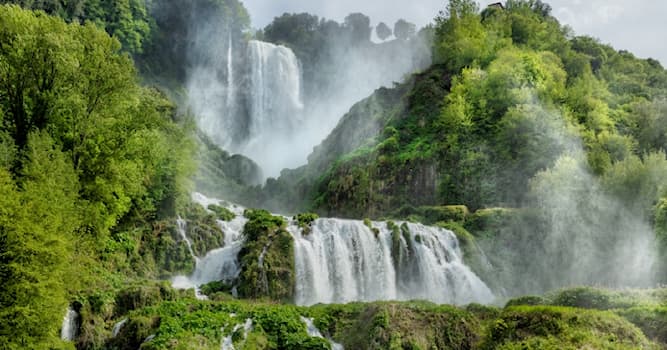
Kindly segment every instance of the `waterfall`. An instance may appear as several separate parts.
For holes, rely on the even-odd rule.
[[[234,98],[235,88],[234,83],[233,60],[233,47],[232,34],[230,30],[228,39],[227,62],[227,90],[226,88],[227,95],[226,102],[228,111],[230,110],[234,103]]]
[[[296,225],[289,226],[295,241],[296,303],[300,305],[311,305],[317,303],[344,303],[354,301],[399,300],[424,299],[438,303],[465,304],[472,302],[491,303],[495,298],[487,286],[464,264],[457,238],[452,232],[444,229],[409,223],[401,223],[400,234],[388,228],[386,223],[373,222],[374,231],[361,221],[331,219],[319,219],[312,223],[311,233],[304,236]]]
[[[422,299],[434,302],[460,305],[473,302],[490,303],[496,298],[482,280],[464,263],[458,240],[454,233],[446,229],[399,221],[393,226],[386,222],[372,222],[369,228],[363,221],[335,219],[317,219],[311,225],[311,232],[305,235],[295,222],[285,218],[290,223],[287,228],[294,239],[296,284],[295,303],[301,305],[310,305],[318,303],[343,303],[355,301],[404,300]],[[208,198],[195,192],[193,200],[205,207],[214,204],[225,206],[237,215],[231,222],[220,221],[218,223],[225,234],[225,246],[209,252],[204,258],[198,259],[195,270],[191,276],[180,276],[171,281],[175,288],[196,288],[202,284],[221,280],[231,284],[238,277],[240,270],[238,255],[243,245],[243,229],[248,220],[243,215],[244,208]],[[263,253],[258,263],[262,264]]]
[[[196,260],[198,260],[198,259],[192,248],[192,243],[188,237],[187,236],[187,222],[184,220],[179,216],[177,220],[177,230],[183,241],[185,241],[189,251],[190,255]]]
[[[199,286],[210,282],[217,281],[233,282],[238,276],[240,272],[240,266],[237,258],[243,243],[243,229],[247,220],[243,215],[244,208],[237,206],[225,206],[235,214],[235,218],[230,221],[217,221],[218,225],[224,233],[224,246],[209,252],[202,258],[197,258],[194,272],[189,276],[177,276],[172,279],[172,284],[174,288],[181,289],[187,289],[194,288],[199,297],[204,298],[204,296],[198,294]],[[200,194],[196,193],[192,195],[194,201],[206,208],[211,204],[222,205],[226,204],[219,201],[209,199]]]
[[[251,84],[252,101],[250,106],[251,120],[251,139],[263,135],[269,131],[281,131],[290,132],[294,126],[298,125],[299,119],[294,117],[303,107],[301,100],[301,75],[298,61],[295,55],[289,48],[260,41],[250,41],[248,45],[251,68],[250,78]]]
[[[75,310],[68,306],[68,308],[62,322],[61,331],[61,340],[72,341],[76,338],[77,334],[78,322],[79,314]]]
[[[302,316],[300,317],[302,321],[306,326],[308,335],[311,337],[321,338],[325,339],[324,338],[318,328],[315,326],[312,318],[307,318]],[[332,350],[344,350],[344,347],[340,344],[328,339],[329,342],[331,346]]]
[[[253,40],[248,43],[248,57],[250,62],[249,83],[249,105],[248,136],[244,143],[237,149],[231,149],[243,154],[258,162],[268,176],[277,176],[284,167],[299,165],[290,163],[293,157],[290,150],[298,140],[294,140],[294,135],[302,125],[302,115],[303,105],[301,97],[301,71],[296,55],[287,47],[259,41]]]
[[[247,339],[247,334],[253,330],[253,323],[252,319],[248,318],[244,324],[238,324],[233,328],[231,333],[227,336],[222,338],[221,346],[221,350],[235,350],[233,343],[233,336],[236,332],[242,328],[244,329],[243,340]]]
[[[115,338],[120,332],[123,327],[128,321],[128,319],[126,318],[122,319],[122,320],[115,324],[112,330],[112,337]]]

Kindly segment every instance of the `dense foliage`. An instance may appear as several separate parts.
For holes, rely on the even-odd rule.
[[[120,222],[152,220],[164,215],[173,215],[179,198],[186,190],[191,145],[185,129],[174,122],[174,106],[157,91],[137,85],[132,61],[122,53],[120,43],[92,25],[67,24],[61,19],[5,5],[0,8],[0,172],[2,210],[0,214],[0,230],[2,283],[0,287],[1,341],[10,348],[47,348],[53,343],[67,304],[66,293],[80,288],[89,258],[96,258],[115,237],[110,234]]]
[[[470,305],[464,308],[420,302],[404,302],[351,303],[346,305],[317,305],[312,307],[231,301],[197,301],[190,297],[168,301],[155,290],[149,298],[140,299],[127,315],[117,316],[116,321],[126,316],[127,320],[116,338],[107,337],[106,347],[159,349],[166,348],[190,349],[205,348],[218,348],[225,337],[237,347],[244,349],[331,349],[330,339],[349,349],[520,349],[660,349],[664,344],[664,323],[659,316],[664,313],[665,290],[615,292],[584,288],[559,291],[542,297],[535,296],[512,300],[503,308]],[[309,336],[306,332],[306,325],[302,317],[310,317],[324,338]],[[150,341],[141,342],[151,335],[155,335]]]
[[[464,204],[473,209],[496,206],[519,206],[525,203],[530,179],[540,171],[551,167],[562,154],[584,151],[588,166],[592,172],[610,180],[605,182],[610,192],[627,191],[636,195],[639,181],[632,185],[622,163],[639,161],[649,173],[660,168],[659,159],[664,160],[662,137],[664,126],[660,126],[661,108],[667,86],[667,73],[657,61],[638,59],[628,52],[616,51],[592,38],[575,36],[550,15],[548,6],[538,1],[510,1],[504,10],[493,6],[480,13],[477,4],[471,1],[452,1],[436,20],[434,46],[435,67],[430,69],[431,79],[418,79],[408,95],[409,107],[402,113],[395,114],[391,108],[400,108],[398,102],[384,110],[385,115],[394,115],[374,141],[375,146],[337,155],[341,161],[333,163],[314,195],[315,207],[331,214],[359,217],[392,213],[403,204]],[[657,198],[642,199],[649,211]],[[651,182],[661,188],[665,182],[664,176]],[[446,93],[442,93],[442,85],[451,75],[452,83],[445,85]],[[380,191],[380,198],[367,198],[360,194],[376,195]],[[414,196],[415,191],[432,195]]]
[[[198,258],[225,243],[220,221],[235,220],[235,214],[220,205],[200,206],[187,199],[195,146],[189,125],[161,91],[139,85],[137,68],[145,79],[177,90],[184,87],[192,59],[201,53],[192,38],[211,32],[225,32],[236,47],[248,40],[249,16],[238,0],[19,1],[0,4],[0,347],[10,349],[72,349],[57,336],[65,309],[72,306],[80,315],[78,349],[219,348],[223,335],[247,349],[328,349],[328,340],[308,336],[301,316],[312,317],[325,336],[353,349],[422,349],[658,348],[667,333],[664,290],[612,292],[581,288],[516,299],[503,309],[473,305],[464,309],[418,302],[315,306],[310,308],[232,300],[233,289],[243,298],[290,302],[295,290],[294,243],[283,218],[262,210],[247,210],[239,278],[233,286],[217,280],[201,288],[213,301],[194,301],[190,291],[177,292],[159,279],[192,272]],[[306,14],[284,14],[256,36],[292,47],[304,66],[308,94],[337,90],[321,79],[331,76],[349,50],[379,66],[402,50],[423,51],[423,41],[432,41],[434,66],[355,105],[302,168],[283,172],[283,177],[256,188],[261,171],[250,159],[225,153],[200,134],[199,159],[205,163],[195,181],[213,191],[284,211],[311,211],[345,217],[395,217],[439,225],[456,232],[467,264],[495,290],[504,285],[508,294],[578,283],[583,270],[601,284],[641,278],[596,262],[625,262],[620,245],[649,231],[667,244],[667,71],[654,59],[640,59],[590,38],[577,36],[551,16],[550,7],[538,0],[508,0],[504,7],[481,8],[471,0],[451,0],[432,26],[421,31],[403,20],[376,28],[383,41],[393,33],[397,40],[373,44],[369,17],[354,12],[341,24]],[[582,251],[564,249],[573,237],[599,248],[584,265],[573,264]],[[295,215],[294,221],[306,236],[318,214]],[[396,245],[405,229],[389,221]],[[549,243],[562,247],[558,256],[544,255]],[[114,338],[111,326],[125,318],[126,324]],[[239,327],[248,317],[256,327],[246,333]],[[397,265],[404,257],[400,253],[392,257]]]

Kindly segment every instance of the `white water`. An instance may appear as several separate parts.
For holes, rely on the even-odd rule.
[[[472,302],[489,303],[495,300],[492,292],[464,263],[457,238],[452,232],[444,229],[408,223],[409,232],[407,236],[400,234],[399,251],[392,256],[392,233],[385,223],[373,222],[373,227],[379,229],[378,236],[361,221],[333,219],[318,219],[312,225],[312,232],[304,237],[296,226],[291,226],[290,230],[295,238],[296,274],[296,291],[295,302],[300,305],[311,305],[317,303],[344,303],[354,301],[399,300],[424,299],[438,303],[465,304]],[[400,259],[395,265],[394,256]]]
[[[243,215],[244,208],[237,206],[225,206],[235,214],[235,218],[229,222],[220,220],[216,222],[224,233],[224,246],[209,252],[202,258],[196,259],[195,271],[189,276],[178,276],[172,279],[172,284],[174,288],[181,289],[187,289],[194,288],[199,298],[206,298],[198,293],[199,286],[214,281],[220,281],[231,282],[237,277],[240,272],[240,267],[237,258],[242,247],[243,239],[242,233],[247,220]],[[196,193],[192,195],[194,201],[206,208],[211,204],[224,205],[225,203],[207,198],[200,194]]]
[[[307,328],[307,332],[310,337],[324,338],[318,328],[315,326],[312,318],[307,318],[302,316],[301,318],[302,322],[304,322]],[[340,344],[328,339],[329,343],[331,344],[332,350],[344,350],[344,347]]]
[[[247,339],[248,333],[252,331],[253,327],[253,323],[252,319],[248,318],[244,324],[239,324],[235,326],[230,334],[222,339],[221,346],[221,350],[235,350],[233,343],[233,336],[242,326],[244,330],[243,340]]]
[[[250,63],[250,79],[248,136],[244,143],[232,151],[241,153],[256,161],[260,165],[267,176],[277,176],[284,167],[292,167],[300,164],[292,164],[293,157],[290,151],[296,141],[294,135],[301,125],[303,105],[301,97],[301,70],[296,56],[289,48],[264,42],[253,40],[248,43],[248,56]]]
[[[230,110],[233,105],[235,97],[234,98],[235,90],[234,72],[233,63],[233,45],[232,34],[230,30],[228,40],[227,63],[227,90],[226,88],[227,96],[226,101],[227,109]]]
[[[192,243],[188,237],[186,232],[187,228],[187,222],[184,220],[179,216],[177,220],[177,227],[179,234],[183,240],[184,241],[185,241],[189,251],[190,255],[196,260],[198,260],[198,258],[194,252],[192,247]]]
[[[473,302],[490,303],[494,301],[494,296],[486,284],[464,264],[457,237],[449,230],[417,224],[397,222],[399,226],[404,224],[408,231],[400,234],[395,245],[392,240],[393,233],[384,222],[373,222],[372,226],[378,230],[377,235],[361,221],[334,219],[317,219],[312,224],[311,233],[304,236],[295,222],[290,222],[288,230],[295,240],[295,266],[296,280],[295,303],[301,305],[310,305],[318,303],[344,303],[354,301],[400,300],[424,299],[434,302],[460,305]],[[225,246],[208,253],[204,258],[198,260],[194,273],[188,277],[181,276],[174,279],[172,284],[177,288],[192,288],[209,282],[223,280],[231,284],[240,272],[238,254],[243,244],[243,229],[247,220],[243,215],[243,208],[207,198],[200,194],[194,194],[193,199],[205,207],[212,203],[225,206],[236,214],[236,218],[229,222],[218,222],[225,234]],[[394,246],[399,249],[394,252]]]
[[[78,320],[79,316],[77,312],[70,307],[68,308],[62,322],[61,331],[61,340],[72,341],[76,338],[77,334],[77,328]]]
[[[126,318],[122,320],[115,324],[112,330],[112,337],[116,338],[115,337],[120,333],[120,331],[125,324],[127,323],[128,319]]]

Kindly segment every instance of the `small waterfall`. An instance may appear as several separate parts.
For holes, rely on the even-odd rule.
[[[128,319],[126,318],[115,324],[112,330],[112,337],[116,338],[115,337],[120,333],[120,331],[124,325],[128,322]]]
[[[217,223],[224,233],[224,246],[209,252],[202,258],[197,258],[196,261],[195,271],[189,276],[178,276],[172,279],[172,284],[174,288],[181,289],[187,289],[194,288],[199,298],[206,298],[202,295],[199,295],[199,286],[210,282],[217,281],[233,282],[240,273],[240,266],[237,258],[243,243],[243,231],[245,224],[248,220],[243,216],[243,208],[236,206],[225,206],[235,214],[235,218],[229,222],[225,221],[217,221]],[[210,204],[225,205],[219,201],[209,199],[200,194],[196,193],[193,196],[193,200],[206,208]]]
[[[247,339],[248,333],[252,331],[253,327],[253,323],[252,319],[248,318],[244,324],[239,324],[235,326],[230,334],[222,339],[221,346],[221,350],[235,350],[233,343],[233,336],[237,331],[243,327],[244,331],[243,340]]]
[[[290,226],[290,231],[295,238],[296,276],[297,280],[295,302],[300,305],[311,305],[317,303],[344,303],[354,301],[399,300],[424,299],[438,303],[465,304],[472,302],[489,303],[495,300],[492,292],[463,262],[457,238],[452,232],[444,229],[409,223],[398,223],[402,226],[398,235],[387,227],[386,223],[374,222],[375,232],[360,221],[332,219],[318,219],[312,225],[311,233],[304,236],[296,225]]]
[[[227,96],[226,101],[227,105],[227,109],[230,110],[234,104],[234,99],[235,89],[234,82],[233,59],[233,46],[232,33],[233,32],[229,31],[228,45],[227,56],[227,90],[226,88]]]
[[[69,306],[63,319],[61,330],[61,339],[67,341],[72,341],[76,338],[78,329],[78,324],[79,314],[75,310],[70,307]]]
[[[183,241],[185,241],[191,256],[196,260],[198,260],[198,258],[195,254],[192,247],[192,243],[188,237],[187,236],[187,222],[184,220],[179,216],[177,220],[178,231]]]
[[[304,322],[307,328],[307,332],[310,337],[324,338],[318,328],[315,326],[312,318],[308,318],[301,316],[302,323],[303,322]],[[330,339],[328,339],[329,342],[331,346],[332,350],[344,350],[344,347],[340,344],[335,342]]]

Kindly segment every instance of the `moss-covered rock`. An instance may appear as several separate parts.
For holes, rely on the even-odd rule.
[[[507,208],[490,208],[488,209],[482,209],[478,210],[468,217],[465,223],[465,228],[477,236],[494,235],[503,229],[512,226],[513,220],[517,219],[519,212],[517,209]]]
[[[641,329],[648,338],[654,341],[664,344],[667,349],[667,306],[652,306],[634,307],[627,309],[622,309],[615,311],[618,314]]]
[[[481,348],[488,349],[627,349],[650,348],[654,346],[646,338],[639,329],[626,320],[611,312],[560,307],[540,306],[516,306],[505,309],[499,318],[494,321]]]
[[[115,314],[119,316],[126,314],[131,311],[153,305],[157,305],[164,301],[174,300],[177,298],[177,294],[168,281],[161,283],[144,283],[129,287],[119,291],[116,295],[115,300]]]
[[[219,205],[211,204],[209,205],[208,205],[207,209],[211,211],[217,216],[218,220],[226,221],[230,221],[234,219],[236,215],[228,209]]]
[[[224,242],[224,233],[218,224],[217,220],[224,220],[235,217],[233,213],[227,213],[227,209],[217,206],[209,206],[216,210],[207,209],[196,203],[192,203],[186,207],[183,219],[186,221],[186,235],[191,240],[194,253],[198,256],[205,256],[207,252],[223,246]]]
[[[297,223],[297,225],[301,228],[304,235],[308,235],[311,231],[312,223],[319,218],[319,215],[318,215],[314,213],[300,213],[302,214],[297,214],[294,218],[294,219]]]
[[[240,296],[248,298],[261,298],[266,297],[276,300],[290,301],[293,296],[295,285],[294,256],[294,242],[292,236],[285,230],[286,222],[282,217],[274,216],[264,210],[247,210],[244,214],[249,220],[244,227],[244,233],[246,240],[239,256],[241,263],[241,271],[238,290]]]
[[[449,205],[447,206],[424,206],[417,208],[417,213],[423,217],[426,224],[433,224],[437,222],[454,222],[463,223],[470,214],[468,208],[464,205]]]

